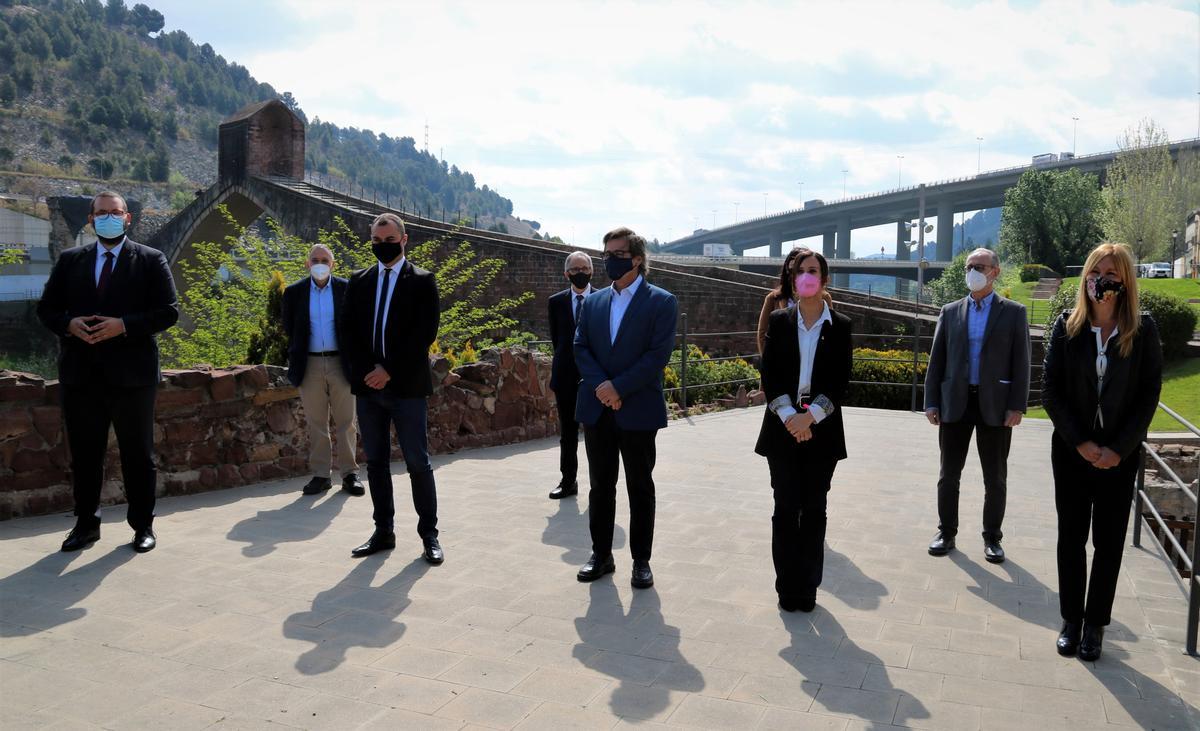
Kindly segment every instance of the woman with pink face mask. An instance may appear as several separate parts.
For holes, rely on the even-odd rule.
[[[1132,255],[1126,245],[1106,243],[1095,248],[1086,259],[1074,310],[1062,313],[1052,327],[1045,353],[1042,394],[1044,406],[1054,425],[1051,456],[1058,527],[1057,556],[1060,610],[1064,624],[1055,645],[1059,654],[1093,662],[1100,657],[1105,626],[1109,624],[1121,562],[1141,447],[1158,404],[1162,369],[1161,345],[1154,319],[1139,311],[1137,285]],[[1086,547],[1090,529],[1094,552],[1089,577]]]
[[[755,451],[767,458],[774,495],[772,546],[779,606],[786,611],[813,611],[817,590],[822,580],[827,496],[836,463],[847,456],[841,407],[848,388],[852,358],[851,319],[829,309],[826,290],[829,279],[828,263],[822,254],[801,247],[792,261],[791,271],[795,305],[770,313],[762,351],[762,382],[768,403]]]

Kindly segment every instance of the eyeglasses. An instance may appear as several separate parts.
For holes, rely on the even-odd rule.
[[[974,264],[976,265],[966,265],[966,271],[977,271],[981,273],[987,273],[987,271],[991,269],[991,265]]]
[[[629,250],[613,250],[611,251],[605,251],[603,255],[604,260],[615,258],[620,259],[628,259],[633,257]]]

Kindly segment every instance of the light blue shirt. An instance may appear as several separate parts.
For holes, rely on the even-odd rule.
[[[105,253],[110,250],[113,255],[113,270],[115,273],[115,267],[119,258],[120,253],[127,238],[122,238],[121,242],[109,250],[103,244],[98,241],[96,248],[97,254],[96,258],[94,275],[96,284],[99,284],[100,277],[105,259]]]
[[[969,384],[979,386],[980,358],[983,342],[983,338],[992,303],[996,294],[992,292],[977,302],[973,297],[968,297],[968,318]]]
[[[626,288],[619,291],[613,286],[610,309],[610,344],[616,340],[622,320],[642,282],[644,278],[640,275]]]
[[[332,276],[323,287],[318,287],[315,281],[310,278],[309,317],[310,325],[308,352],[326,352],[338,350],[338,346],[335,329],[334,301],[332,287]]]
[[[386,329],[386,325],[390,310],[390,304],[398,277],[404,266],[407,257],[403,257],[390,267],[384,266],[381,262],[377,264],[378,272],[376,297],[375,298],[376,306],[373,315],[377,320],[379,307],[383,308],[382,326]],[[386,293],[382,292],[383,287],[384,273],[388,269],[392,270],[388,278],[388,288]],[[383,341],[384,354],[386,357],[386,337]],[[375,334],[373,325],[372,338],[374,343]]]

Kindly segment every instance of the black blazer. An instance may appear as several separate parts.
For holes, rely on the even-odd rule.
[[[379,269],[377,265],[356,272],[350,277],[347,287],[341,332],[345,334],[345,342],[339,345],[348,355],[352,393],[359,395],[375,392],[363,382],[365,377],[378,363],[389,373],[390,379],[384,390],[400,398],[420,398],[432,395],[432,377],[428,350],[436,338],[439,325],[439,299],[434,275],[405,260],[394,287],[384,335],[386,357],[380,362],[373,352],[372,338],[375,316],[375,301]]]
[[[569,287],[548,297],[548,309],[550,336],[554,353],[549,387],[556,392],[561,384],[564,390],[577,388],[580,380],[580,375],[574,358],[574,341],[576,326],[572,312],[575,294],[573,289]]]
[[[306,277],[288,286],[284,291],[282,315],[284,329],[289,339],[288,356],[288,380],[295,386],[300,386],[304,378],[308,358],[310,330],[310,313],[309,309],[312,279]],[[332,286],[335,331],[342,368],[348,382],[351,376],[348,357],[343,345],[345,339],[340,314],[343,309],[348,280],[331,275],[331,282],[325,286]]]
[[[160,381],[159,352],[155,334],[175,325],[179,316],[176,292],[167,259],[162,252],[126,239],[114,266],[104,297],[98,297],[95,270],[98,242],[63,250],[52,269],[37,307],[38,317],[45,326],[60,337],[59,378],[64,385],[99,384],[122,387],[139,387],[155,385]],[[93,345],[87,344],[68,334],[68,324],[74,317],[100,315],[122,318],[126,331],[124,335]]]
[[[812,439],[801,444],[788,432],[780,418],[768,408],[765,412],[755,451],[762,456],[804,458],[810,456],[841,460],[847,456],[842,415],[851,373],[852,359],[851,319],[845,315],[830,310],[832,321],[823,325],[814,357],[810,392],[813,396],[824,395],[836,406],[834,413],[812,426]],[[787,393],[795,401],[801,367],[798,334],[797,306],[793,306],[770,313],[761,361],[762,386],[768,403]]]
[[[1121,356],[1115,339],[1109,342],[1103,393],[1097,393],[1098,381],[1096,370],[1097,348],[1095,334],[1088,326],[1075,337],[1068,337],[1066,326],[1069,311],[1059,316],[1053,327],[1045,353],[1042,392],[1043,405],[1054,425],[1056,433],[1072,448],[1090,440],[1114,450],[1123,460],[1133,454],[1144,439],[1157,407],[1162,383],[1162,352],[1156,324],[1150,314],[1142,313],[1141,325],[1128,358]],[[1104,427],[1094,424],[1098,404],[1103,416]]]

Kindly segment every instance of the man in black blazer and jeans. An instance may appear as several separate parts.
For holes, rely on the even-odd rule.
[[[1007,465],[1012,429],[1020,423],[1027,404],[1030,369],[1030,351],[1027,318],[1024,306],[995,294],[993,284],[1000,272],[998,255],[982,247],[972,252],[966,262],[965,279],[971,294],[944,306],[940,313],[929,358],[924,388],[926,416],[930,423],[939,426],[941,469],[938,487],[939,529],[927,551],[939,557],[954,549],[957,530],[960,479],[974,431],[984,480],[983,538],[985,559],[993,564],[1005,561],[1001,528],[1006,506]]]
[[[139,552],[151,551],[157,544],[153,526],[156,491],[156,469],[154,459],[154,404],[160,376],[156,334],[175,324],[179,315],[175,288],[166,257],[159,251],[129,240],[125,233],[133,220],[122,195],[108,190],[94,197],[89,220],[99,237],[97,242],[63,251],[52,269],[37,309],[40,321],[60,338],[59,372],[63,413],[72,462],[76,524],[62,544],[62,551],[77,551],[100,538],[100,497],[110,424],[116,432],[121,457],[122,473],[128,505],[127,520],[135,532],[132,547]]]
[[[576,251],[569,255],[564,264],[564,276],[571,286],[547,298],[551,341],[554,352],[549,387],[554,391],[560,426],[560,460],[561,482],[549,494],[550,499],[560,499],[578,494],[577,478],[579,429],[575,411],[580,375],[575,362],[573,348],[576,325],[585,298],[593,291],[590,282],[593,270],[591,257],[584,252]]]
[[[438,540],[436,490],[427,444],[427,399],[433,392],[428,350],[437,336],[440,312],[438,292],[433,274],[415,266],[405,258],[406,235],[403,221],[394,213],[378,215],[371,227],[372,249],[379,263],[352,275],[348,284],[343,326],[350,363],[350,385],[357,399],[357,414],[368,464],[368,482],[374,510],[375,529],[369,540],[351,552],[357,558],[395,547],[393,490],[390,468],[390,426],[394,424],[409,476],[425,561],[435,565],[443,562],[443,551]]]
[[[344,307],[347,279],[331,275],[335,260],[329,247],[318,243],[311,248],[306,263],[310,275],[284,289],[282,312],[283,324],[289,340],[288,363],[288,380],[299,389],[308,428],[310,445],[309,464],[313,476],[303,490],[306,495],[318,494],[331,488],[331,444],[329,424],[332,415],[337,437],[337,466],[344,490],[353,495],[364,495],[365,489],[357,476],[355,414],[355,398],[351,390],[349,361],[339,345],[345,338],[341,330],[338,315]]]

